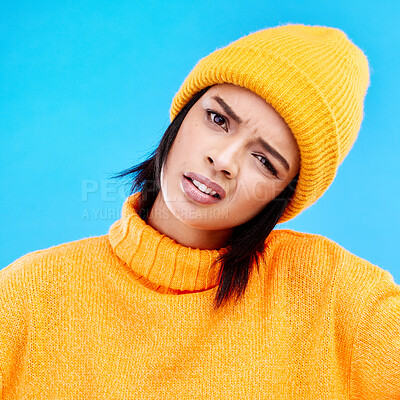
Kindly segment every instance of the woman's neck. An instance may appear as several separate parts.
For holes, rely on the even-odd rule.
[[[232,233],[232,229],[220,230],[209,230],[196,228],[186,224],[179,220],[176,216],[171,213],[166,204],[161,193],[159,193],[154,203],[147,221],[147,224],[151,226],[162,234],[166,235],[180,244],[187,247],[202,249],[219,249],[225,246],[229,238]]]

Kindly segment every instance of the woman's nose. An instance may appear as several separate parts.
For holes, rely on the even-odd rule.
[[[215,148],[209,151],[206,157],[208,163],[212,164],[214,168],[218,171],[223,172],[227,177],[232,178],[236,177],[239,171],[239,157],[240,147],[236,144],[232,144],[228,145],[222,146],[218,149]]]

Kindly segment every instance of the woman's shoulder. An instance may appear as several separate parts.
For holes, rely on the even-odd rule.
[[[290,251],[291,254],[303,259],[324,259],[328,258],[331,260],[337,258],[346,258],[352,261],[365,263],[369,263],[368,261],[352,253],[336,242],[322,235],[300,232],[287,229],[277,229],[272,231],[270,236],[271,244],[275,251],[283,250]],[[267,239],[267,247],[269,243]]]
[[[368,282],[375,282],[390,274],[389,272],[378,266],[359,256],[354,254],[336,242],[324,236],[320,235],[300,232],[284,229],[278,229],[273,231],[270,240],[266,244],[271,250],[275,259],[280,259],[293,268],[312,275],[324,276],[331,278],[341,279],[346,282],[359,282],[364,281],[368,286]]]
[[[37,282],[44,280],[51,280],[58,276],[66,276],[75,269],[94,261],[103,255],[101,253],[108,253],[110,247],[107,235],[86,238],[62,244],[45,249],[32,252],[23,256],[4,268],[0,270],[0,290],[6,286],[13,285],[21,288],[33,280]]]

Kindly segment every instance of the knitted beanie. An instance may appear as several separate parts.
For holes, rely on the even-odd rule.
[[[369,72],[367,59],[361,50],[351,42],[340,29],[317,26],[287,25],[258,31],[242,38],[200,60],[187,77],[174,98],[171,108],[171,119],[173,119],[194,94],[204,88],[215,84],[230,83],[249,89],[267,101],[283,118],[293,133],[300,150],[300,172],[296,190],[279,222],[285,222],[297,215],[321,197],[333,180],[339,165],[349,151],[357,136],[363,116],[363,102],[369,82]]]

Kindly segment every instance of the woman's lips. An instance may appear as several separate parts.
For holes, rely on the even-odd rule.
[[[224,190],[221,186],[205,177],[201,175],[193,173],[186,173],[182,178],[182,188],[186,195],[192,200],[198,203],[203,204],[212,204],[221,201],[226,194]],[[195,180],[215,191],[219,195],[215,197],[209,194],[202,192],[195,184],[194,186],[193,180]]]
[[[184,176],[191,179],[191,180],[195,180],[217,192],[217,193],[221,200],[226,196],[226,192],[225,191],[220,185],[206,177],[200,174],[198,174],[193,172],[189,172],[184,174]]]

